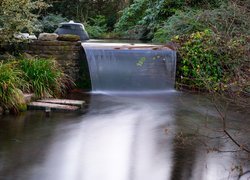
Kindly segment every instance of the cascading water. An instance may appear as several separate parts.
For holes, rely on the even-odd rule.
[[[132,45],[128,46],[103,43],[103,44],[88,43],[84,43],[83,45],[86,55],[89,67],[91,80],[92,84],[92,91],[96,92],[103,91],[151,91],[162,91],[172,89],[174,88],[175,79],[176,63],[176,52],[172,50],[165,48],[161,48],[158,46],[148,46],[142,45],[138,46]]]

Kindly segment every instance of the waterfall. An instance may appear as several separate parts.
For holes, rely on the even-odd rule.
[[[103,43],[96,44],[92,43],[83,43],[84,48],[89,67],[90,74],[92,87],[92,91],[96,92],[101,91],[145,91],[159,91],[173,89],[175,83],[176,61],[176,52],[170,49],[165,48],[161,48],[157,46],[153,46],[143,45],[138,46],[132,45],[128,46]]]

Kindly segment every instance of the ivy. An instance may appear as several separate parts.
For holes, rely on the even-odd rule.
[[[208,85],[214,87],[212,88],[218,89],[221,80],[223,76],[222,64],[220,58],[217,54],[216,45],[215,47],[215,42],[211,41],[214,37],[214,35],[211,30],[208,29],[204,31],[194,33],[189,36],[183,36],[181,37],[175,36],[174,41],[182,45],[179,51],[182,59],[178,73],[182,75],[180,82],[183,84],[187,84],[192,85],[199,88],[204,88]]]

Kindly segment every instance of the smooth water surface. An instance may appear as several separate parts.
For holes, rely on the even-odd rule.
[[[213,105],[202,96],[173,92],[163,94],[143,95],[125,95],[121,96],[111,95],[89,95],[87,112],[67,114],[53,113],[48,119],[43,112],[28,112],[18,117],[8,116],[0,118],[0,180],[7,180],[211,180],[238,179],[240,171],[245,172],[250,169],[249,157],[236,146],[221,132],[221,122]],[[228,113],[227,119],[228,129],[239,142],[249,145],[250,125],[249,116],[231,109]],[[244,179],[249,178],[249,173],[239,178]],[[84,97],[80,93],[77,98]]]

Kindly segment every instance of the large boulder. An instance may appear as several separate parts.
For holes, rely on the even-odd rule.
[[[57,40],[58,36],[56,33],[43,33],[39,34],[38,40],[45,41],[53,41]]]

